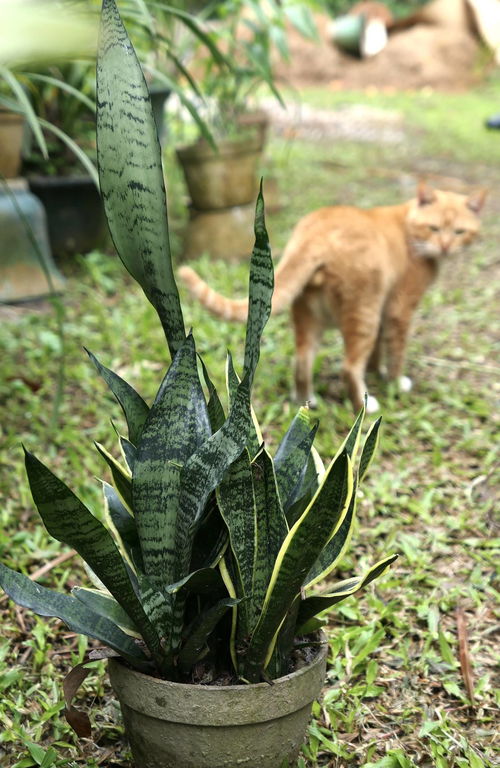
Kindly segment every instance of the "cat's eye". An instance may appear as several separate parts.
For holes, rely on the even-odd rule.
[[[429,229],[433,232],[436,232],[440,230],[440,227],[436,225],[429,225]]]
[[[462,228],[456,228],[454,231],[455,234],[457,235],[461,235],[465,233],[465,230]]]

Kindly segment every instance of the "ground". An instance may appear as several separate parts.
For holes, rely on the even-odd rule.
[[[419,175],[453,189],[489,187],[481,239],[467,252],[448,263],[420,309],[408,351],[407,373],[415,380],[415,390],[401,397],[374,382],[384,420],[380,451],[364,485],[353,543],[336,576],[342,579],[393,551],[401,555],[389,573],[359,597],[347,599],[331,616],[328,629],[331,648],[328,679],[321,704],[316,704],[301,762],[302,768],[392,768],[480,768],[494,765],[499,722],[495,686],[498,566],[498,452],[500,381],[498,310],[500,211],[500,134],[483,129],[483,120],[500,106],[500,90],[495,81],[472,91],[452,94],[423,91],[389,94],[379,91],[341,92],[326,87],[287,94],[294,113],[305,103],[307,115],[323,115],[312,128],[281,119],[270,140],[263,172],[277,181],[282,207],[268,214],[271,243],[279,254],[298,218],[319,205],[342,203],[364,206],[395,203],[412,196]],[[76,558],[47,536],[34,511],[23,469],[21,442],[42,457],[95,511],[100,508],[98,478],[107,474],[92,445],[93,439],[114,446],[110,417],[121,426],[121,414],[87,362],[83,344],[127,378],[150,400],[168,360],[157,320],[115,256],[95,253],[61,265],[69,281],[61,303],[2,308],[0,401],[3,409],[0,527],[0,560],[37,576],[42,584],[65,590],[87,578]],[[10,768],[60,765],[125,768],[131,765],[115,703],[101,663],[85,684],[79,702],[91,712],[95,740],[78,741],[62,718],[62,676],[82,656],[87,645],[54,620],[42,620],[0,598],[2,636],[0,640],[0,764]],[[255,391],[255,407],[272,451],[295,410],[289,399],[293,346],[287,316],[272,318],[265,332]],[[354,418],[337,379],[342,345],[333,330],[323,344],[316,371],[319,395],[317,448],[326,460],[332,456]],[[228,345],[241,365],[243,329],[212,319],[183,293],[187,326],[194,326],[197,343],[217,384],[222,385],[225,349]],[[224,293],[244,294],[248,263],[225,265],[201,256],[194,266]],[[185,191],[171,151],[166,149],[166,166],[175,251],[181,251]],[[469,657],[474,691],[468,689],[460,661]],[[63,340],[56,320],[63,310]],[[335,133],[337,123],[348,127]],[[458,650],[467,640],[468,652]]]

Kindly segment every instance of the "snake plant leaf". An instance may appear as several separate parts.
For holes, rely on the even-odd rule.
[[[159,315],[172,357],[184,341],[185,335],[182,311],[171,262],[165,191],[160,147],[147,86],[141,68],[122,22],[114,0],[103,0],[97,67],[97,149],[100,185],[109,227],[117,251],[126,268],[141,286]]]
[[[110,533],[65,484],[60,480],[31,453],[25,450],[25,464],[32,495],[41,517],[47,530],[54,538],[74,548],[81,556],[140,629],[143,638],[153,654],[157,653],[159,640],[144,611],[136,595],[124,561]]]
[[[231,353],[228,350],[226,362],[226,384],[229,402],[231,406],[236,396],[241,379],[235,370]],[[251,458],[255,457],[260,450],[263,443],[263,438],[261,429],[259,423],[252,405],[251,404],[252,428],[248,436],[247,447],[250,452]]]
[[[151,667],[144,653],[131,637],[126,634],[110,620],[99,615],[72,596],[55,592],[32,581],[26,576],[15,571],[0,563],[0,585],[12,600],[42,616],[59,618],[73,631],[96,639],[115,650],[133,666],[144,671],[151,671]]]
[[[146,420],[136,452],[132,485],[133,495],[133,507],[141,541],[145,570],[157,588],[182,578],[187,572],[179,573],[176,569],[177,556],[175,534],[179,524],[179,493],[182,467],[212,434],[207,408],[197,369],[197,359],[194,339],[190,334],[179,349],[162,383]]]
[[[164,649],[168,647],[171,635],[171,625],[173,609],[173,603],[170,597],[154,587],[146,575],[142,573],[138,575],[138,582],[141,602],[147,615],[161,638],[161,644]]]
[[[133,473],[133,468],[135,460],[136,450],[135,445],[131,443],[128,439],[121,435],[118,435],[120,447],[121,452],[126,464],[126,466],[131,476]]]
[[[307,576],[303,589],[310,589],[313,585],[326,578],[338,564],[344,555],[349,545],[352,534],[357,504],[357,477],[353,478],[353,490],[346,514],[339,528],[326,545],[320,554],[313,567]]]
[[[193,543],[190,566],[188,571],[192,572],[209,567],[213,567],[218,564],[226,549],[228,544],[228,535],[227,528],[221,516],[220,512],[216,503],[215,494],[212,494],[208,501],[201,519],[197,525]]]
[[[212,435],[189,457],[181,471],[180,508],[175,531],[175,550],[177,566],[176,576],[170,581],[175,582],[188,574],[192,552],[192,545],[196,527],[200,520],[209,496],[222,480],[224,473],[238,457],[245,447],[252,424],[251,418],[250,395],[248,377],[245,377],[239,385],[234,402],[224,425]]]
[[[250,640],[245,659],[245,677],[251,682],[258,681],[266,661],[270,656],[273,641],[293,601],[300,592],[304,579],[325,545],[340,526],[347,511],[353,488],[353,477],[352,466],[348,454],[344,452],[335,458],[330,465],[320,487],[308,507],[286,536],[277,557],[259,620]]]
[[[255,499],[252,466],[249,453],[246,448],[227,470],[217,490],[218,507],[229,532],[229,540],[235,563],[235,594],[240,598],[246,598],[238,611],[239,630],[242,636],[248,636],[252,627],[252,608],[251,597],[253,593],[254,568],[257,550],[257,515]]]
[[[312,500],[320,485],[325,473],[325,468],[321,458],[312,444],[301,485],[297,493],[297,500],[290,506],[286,512],[286,518],[290,529],[304,512]]]
[[[187,640],[179,654],[178,660],[178,664],[181,671],[187,674],[200,657],[211,633],[228,610],[237,605],[240,601],[233,598],[227,597],[220,600],[213,606],[198,617],[194,625],[191,629]]]
[[[280,496],[285,514],[299,497],[307,469],[311,449],[317,429],[317,422],[311,430],[310,426],[309,409],[305,407],[301,407],[282,440],[274,458],[274,463]]]
[[[263,330],[271,313],[271,303],[274,285],[274,273],[269,240],[265,224],[264,201],[261,182],[260,189],[256,204],[254,227],[255,241],[251,259],[249,285],[249,302],[244,359],[244,373],[248,375],[250,388],[251,388],[255,371],[260,355],[260,342]]]
[[[383,559],[366,571],[364,575],[347,579],[331,586],[326,592],[311,596],[302,601],[300,606],[297,624],[299,633],[301,632],[303,625],[316,615],[326,610],[361,589],[384,573],[391,564],[397,559],[398,555],[394,554]]]
[[[132,477],[128,470],[123,467],[107,450],[102,444],[95,442],[95,446],[108,465],[111,471],[114,486],[125,506],[132,512],[133,507],[132,484]]]
[[[280,550],[289,532],[288,526],[281,503],[273,461],[270,454],[263,448],[252,464],[252,468],[256,509],[256,546],[252,593],[252,630],[259,616]]]
[[[123,505],[114,487],[103,481],[103,490],[106,521],[111,529],[116,533],[116,537],[123,547],[124,553],[130,560],[135,569],[143,570],[143,565],[142,552],[139,539],[136,522],[129,510]]]
[[[208,392],[209,397],[207,405],[210,423],[213,432],[217,431],[223,424],[226,419],[226,416],[216,389],[209,375],[208,370],[203,360],[199,358],[201,365],[204,379]]]
[[[149,411],[149,408],[143,399],[134,389],[131,385],[111,370],[103,365],[92,352],[85,348],[85,350],[100,375],[106,383],[120,405],[127,421],[129,440],[136,446]]]
[[[166,586],[163,591],[168,594],[174,594],[183,588],[188,592],[196,594],[212,594],[224,588],[223,582],[219,571],[214,567],[206,567],[193,572],[177,582]]]
[[[365,476],[371,464],[373,457],[376,452],[379,440],[379,436],[382,417],[379,417],[371,426],[366,436],[360,458],[358,470],[359,480],[361,481]]]
[[[365,416],[366,410],[366,394],[365,396],[364,403],[357,416],[354,423],[345,439],[337,451],[335,458],[345,451],[348,454],[353,465],[355,461],[359,447],[361,434],[361,430]]]
[[[107,618],[115,624],[128,635],[133,637],[140,638],[140,632],[132,620],[119,604],[109,593],[98,590],[76,586],[71,589],[72,595],[98,615]]]

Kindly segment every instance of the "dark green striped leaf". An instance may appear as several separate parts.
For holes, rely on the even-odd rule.
[[[286,512],[286,517],[290,529],[302,515],[320,486],[325,470],[322,460],[313,444],[310,451],[306,468],[302,483],[297,494],[298,498],[289,508]]]
[[[155,589],[145,574],[138,574],[138,580],[141,602],[146,613],[159,635],[163,649],[168,649],[171,637],[172,625],[173,604],[170,596],[165,594],[159,590]]]
[[[260,618],[250,641],[245,660],[245,677],[251,682],[258,681],[265,664],[270,656],[276,634],[293,601],[300,592],[304,579],[325,545],[341,524],[347,511],[353,487],[352,467],[348,455],[344,452],[332,462],[312,502],[287,535],[277,558]]]
[[[134,444],[133,444],[123,436],[119,435],[119,439],[120,447],[123,457],[125,460],[127,467],[131,475],[133,472],[133,468],[135,460],[136,448]]]
[[[122,544],[123,548],[136,569],[143,570],[143,566],[142,553],[136,523],[134,518],[130,512],[122,503],[114,487],[103,481],[103,490],[105,506],[105,513],[109,527],[116,531],[117,538]]]
[[[308,589],[318,582],[325,579],[338,564],[345,553],[349,544],[352,533],[355,516],[357,501],[357,480],[354,476],[353,485],[353,490],[346,514],[339,528],[322,550],[316,562],[306,578],[304,585],[304,589]]]
[[[65,484],[61,481],[32,454],[25,451],[26,469],[33,498],[47,530],[54,538],[74,548],[81,556],[140,629],[144,639],[153,654],[157,653],[159,640],[146,616],[133,588],[127,569],[115,542],[109,532]]]
[[[59,618],[73,631],[95,638],[117,652],[133,666],[144,671],[152,670],[145,655],[137,644],[111,621],[99,615],[75,598],[69,595],[54,592],[32,581],[26,576],[16,572],[0,563],[0,585],[9,596],[16,603],[33,611],[38,615]]]
[[[247,447],[252,458],[255,457],[260,450],[263,443],[262,433],[256,415],[251,405],[252,424],[247,443]],[[240,379],[234,368],[232,356],[228,350],[226,364],[226,383],[229,402],[231,406],[237,394]]]
[[[109,593],[94,589],[79,587],[74,587],[71,591],[73,596],[88,607],[95,613],[108,619],[122,629],[125,633],[136,637],[140,637],[139,630],[128,615],[114,598]]]
[[[177,353],[161,385],[144,426],[136,452],[133,477],[133,507],[141,541],[145,570],[157,588],[176,581],[187,573],[179,573],[176,567],[178,556],[175,539],[179,524],[179,508],[181,473],[182,467],[212,434],[204,396],[198,374],[196,350],[191,333]]]
[[[209,438],[190,456],[181,472],[182,477],[180,493],[180,508],[175,531],[175,548],[177,567],[176,576],[170,581],[175,582],[187,575],[191,558],[193,537],[198,523],[203,513],[208,497],[221,481],[226,470],[238,457],[245,447],[251,427],[250,394],[246,377],[238,387],[236,396],[227,420],[221,428]]]
[[[249,384],[251,388],[260,353],[260,343],[262,332],[271,313],[271,303],[274,285],[274,273],[268,236],[265,225],[264,200],[261,185],[256,205],[254,229],[255,235],[255,243],[251,258],[249,288],[249,304],[245,346],[244,371],[249,377]]]
[[[86,349],[87,354],[101,376],[105,381],[121,407],[125,416],[127,422],[129,438],[132,444],[136,445],[138,441],[149,410],[148,406],[142,398],[133,388],[133,387],[111,370],[102,365],[92,352]]]
[[[317,429],[317,423],[311,430],[310,425],[309,408],[301,407],[282,440],[274,458],[274,464],[279,492],[285,514],[299,496],[307,468],[311,448]]]
[[[226,419],[225,413],[214,385],[210,378],[204,361],[199,357],[201,364],[205,383],[208,390],[209,398],[207,406],[211,427],[213,432],[217,431],[223,424]]]
[[[95,446],[108,465],[111,471],[114,486],[124,504],[132,511],[133,507],[132,488],[132,477],[128,470],[123,467],[100,443],[95,442]]]
[[[97,70],[97,140],[99,179],[109,227],[117,251],[127,269],[139,283],[160,317],[172,357],[183,343],[185,336],[183,317],[171,261],[165,191],[160,147],[147,86],[134,50],[123,25],[114,0],[103,0]]]
[[[338,450],[336,456],[340,455],[344,451],[348,454],[353,463],[353,465],[357,454],[361,433],[361,429],[364,420],[366,409],[366,405],[363,405],[357,416],[355,421],[348,434]],[[366,395],[365,397],[365,404],[366,402]]]
[[[358,471],[359,479],[361,481],[365,477],[377,448],[379,440],[379,432],[381,424],[381,416],[371,425],[366,437],[361,454]]]
[[[280,500],[273,461],[267,450],[263,449],[252,463],[253,480],[256,509],[256,551],[254,569],[252,595],[252,629],[253,629],[262,609],[277,558],[289,530]]]
[[[327,592],[308,597],[301,602],[297,624],[299,634],[303,625],[316,615],[326,610],[347,597],[353,594],[383,574],[386,569],[397,559],[398,555],[396,554],[385,558],[370,568],[363,576],[355,577],[339,582],[329,588]]]
[[[235,564],[235,587],[237,598],[247,598],[238,610],[238,631],[244,637],[248,635],[252,627],[252,606],[251,599],[253,592],[254,566],[256,558],[257,536],[257,522],[252,467],[248,451],[244,450],[227,470],[217,490],[217,499],[220,512],[228,529],[230,544]]]
[[[204,613],[200,615],[195,624],[191,629],[188,638],[179,655],[178,660],[179,667],[183,673],[188,673],[199,658],[206,645],[208,639],[218,623],[228,610],[238,604],[239,600],[231,598],[224,598],[218,602]]]
[[[170,584],[164,588],[164,592],[168,594],[174,594],[183,588],[188,592],[198,594],[211,594],[218,591],[223,588],[223,582],[219,570],[213,567],[206,567],[193,572],[188,575],[174,584]]]

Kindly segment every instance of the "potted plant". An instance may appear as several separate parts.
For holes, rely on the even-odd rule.
[[[225,55],[225,62],[201,55],[193,56],[192,67],[201,80],[203,93],[207,101],[206,119],[216,143],[216,148],[203,137],[177,150],[177,157],[182,167],[193,206],[198,211],[223,209],[253,203],[257,194],[259,170],[266,137],[268,120],[265,112],[252,106],[251,99],[264,85],[282,103],[273,75],[273,57],[277,51],[283,58],[287,56],[286,22],[290,20],[304,35],[313,36],[315,30],[311,18],[303,7],[299,11],[296,3],[286,0],[282,3],[269,5],[265,11],[254,0],[225,0],[217,4],[211,17],[206,23],[206,28]]]
[[[170,257],[161,156],[146,84],[113,0],[104,0],[97,86],[97,140],[100,181],[111,233],[120,258],[157,310],[173,360],[150,407],[130,385],[88,353],[123,409],[129,436],[118,438],[125,462],[119,462],[101,446],[97,447],[111,470],[113,485],[103,484],[107,525],[101,523],[57,476],[27,451],[26,467],[33,498],[46,528],[55,538],[78,550],[94,576],[97,588],[77,587],[71,595],[57,594],[0,563],[0,585],[16,602],[46,616],[58,616],[73,630],[97,639],[110,649],[109,674],[118,697],[137,768],[220,768],[258,761],[259,768],[273,768],[296,759],[312,703],[322,686],[327,648],[318,631],[323,624],[317,615],[379,576],[396,557],[390,555],[364,573],[316,594],[315,585],[332,571],[344,551],[352,530],[358,484],[368,467],[376,445],[379,421],[373,423],[359,452],[363,411],[326,471],[312,445],[316,430],[305,407],[299,410],[273,458],[266,449],[251,407],[250,393],[259,356],[260,336],[270,313],[273,277],[262,195],[258,197],[255,222],[256,243],[252,256],[244,368],[241,381],[227,357],[229,413],[225,411],[203,363],[201,384],[194,336],[186,333]]]

